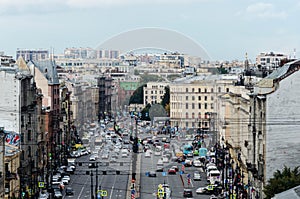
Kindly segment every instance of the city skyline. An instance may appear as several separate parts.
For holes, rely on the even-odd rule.
[[[65,1],[53,0],[42,0],[38,1],[30,0],[0,1],[0,22],[5,25],[1,29],[0,50],[6,54],[15,56],[17,48],[38,49],[54,49],[54,53],[61,54],[65,48],[74,47],[88,47],[95,48],[115,36],[128,31],[142,28],[153,27],[175,31],[192,39],[207,51],[212,60],[244,60],[246,52],[251,61],[255,63],[255,57],[262,52],[268,52],[283,53],[293,57],[296,49],[296,56],[299,57],[299,49],[300,39],[297,34],[300,28],[294,24],[299,16],[300,6],[300,0],[289,0],[284,2],[278,1],[262,1],[253,0],[245,2],[218,0],[188,0],[184,1],[176,0],[156,0],[152,1],[140,0],[69,0]]]

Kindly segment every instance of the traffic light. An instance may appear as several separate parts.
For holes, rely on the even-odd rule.
[[[48,154],[50,161],[52,158],[52,153],[50,153]]]

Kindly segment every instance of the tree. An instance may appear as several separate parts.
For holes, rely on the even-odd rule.
[[[284,167],[282,171],[278,170],[273,174],[273,178],[269,179],[269,180],[263,191],[264,191],[265,195],[266,195],[266,199],[271,199],[275,194],[280,193],[287,190],[299,185],[300,185],[300,174],[299,167],[296,167],[292,170],[289,168],[285,166]]]
[[[131,96],[129,101],[129,105],[132,104],[143,104],[143,98],[144,96],[143,91],[143,87],[146,85],[141,85],[143,86],[138,87],[134,92],[132,96]]]
[[[169,86],[166,86],[165,88],[165,92],[161,102],[161,104],[163,107],[167,107],[165,106],[170,103],[170,90]]]

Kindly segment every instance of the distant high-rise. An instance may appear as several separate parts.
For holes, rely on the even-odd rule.
[[[39,61],[49,59],[49,50],[45,49],[17,49],[16,54],[16,59],[17,61],[20,56],[26,61]]]

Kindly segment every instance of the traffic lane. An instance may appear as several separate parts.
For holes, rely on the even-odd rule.
[[[100,179],[99,177],[98,188],[99,186],[98,190],[102,190],[106,192],[107,194],[106,198],[110,199],[121,198],[126,198],[128,181],[129,180],[129,176],[128,172],[121,172],[120,174],[116,174],[115,171],[107,171],[106,175],[101,175]]]
[[[146,199],[151,199],[155,198],[156,193],[158,185],[159,184],[163,183],[160,178],[161,177],[158,176],[163,174],[160,172],[156,172],[157,177],[150,177],[146,176],[146,172],[152,171],[156,171],[156,165],[159,158],[160,160],[161,156],[154,156],[154,154],[151,154],[151,157],[145,158],[144,154],[142,154],[141,163],[140,183],[141,189],[141,198]]]

